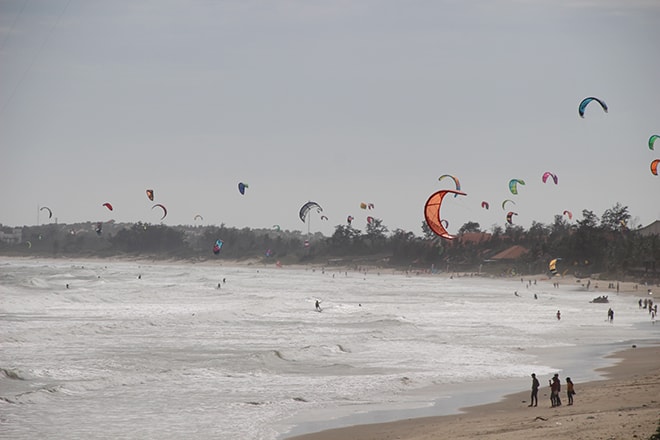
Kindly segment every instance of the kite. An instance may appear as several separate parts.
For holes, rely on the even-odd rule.
[[[347,217],[347,221],[348,225],[352,225],[351,224],[354,218],[352,215],[348,215]]]
[[[103,206],[110,210],[111,211],[113,211],[113,206],[109,203],[107,202],[102,205]]]
[[[367,203],[361,202],[360,204],[360,208],[363,209],[367,209],[371,210],[374,209],[374,204],[372,203]]]
[[[556,275],[557,275],[557,270],[556,266],[557,262],[561,260],[561,258],[557,258],[550,261],[549,264],[548,268],[550,272],[553,276]]]
[[[245,190],[249,187],[248,185],[242,182],[241,181],[238,185],[238,189],[241,194],[243,195],[245,194]]]
[[[446,229],[443,225],[440,216],[440,211],[442,202],[445,195],[451,193],[457,195],[467,195],[466,193],[455,190],[441,190],[432,194],[428,199],[424,207],[424,213],[426,222],[430,229],[437,235],[444,239],[451,240],[454,238]]]
[[[311,201],[304,203],[299,212],[299,217],[303,223],[306,221],[306,218],[309,212],[314,208],[316,208],[317,212],[319,213],[323,211],[323,210],[319,204],[315,202]]]
[[[47,210],[49,214],[49,217],[47,218],[51,219],[52,217],[52,212],[50,208],[46,207],[42,207],[41,209],[40,207],[40,211],[45,210]]]
[[[161,204],[156,204],[152,206],[152,210],[153,209],[157,207],[160,207],[163,211],[163,215],[160,220],[163,220],[167,215],[167,209]]]
[[[202,216],[198,214],[199,215],[195,215],[194,220],[194,221],[198,220],[202,221],[204,220]]]
[[[652,135],[649,139],[648,143],[649,149],[654,150],[654,144],[657,139],[660,139],[660,135]]]
[[[26,244],[29,250],[32,246],[32,245],[31,241],[27,241]]]
[[[563,215],[564,215],[568,216],[569,220],[572,220],[572,216],[573,216],[571,211],[565,210],[563,211]]]
[[[152,189],[147,189],[146,192],[146,194],[149,200],[152,201],[154,200],[154,190]]]
[[[516,212],[510,211],[507,214],[506,220],[509,224],[513,224],[512,219],[514,214],[515,215],[519,215]]]
[[[367,224],[371,224],[374,220],[375,219],[371,216],[369,216],[365,219],[367,220]]]
[[[328,217],[324,215],[321,215],[320,219],[322,220],[326,220],[327,222],[328,218]]]
[[[516,204],[513,200],[507,199],[503,201],[501,205],[503,210],[507,209],[506,208],[505,206],[507,202],[509,202],[515,205]]]
[[[489,207],[489,203],[485,201],[482,201],[481,206],[481,207],[487,209],[488,211]]]
[[[593,97],[588,97],[584,99],[583,99],[579,105],[579,109],[578,109],[580,117],[584,118],[584,116],[585,110],[587,106],[591,101],[595,101],[599,103],[601,106],[604,112],[607,113],[608,111],[608,107],[605,102],[597,98]]]
[[[213,247],[213,253],[216,255],[218,255],[224,243],[222,240],[218,239],[215,243]]]
[[[511,179],[509,183],[509,188],[512,194],[516,195],[518,194],[518,190],[517,188],[518,184],[522,185],[526,185],[524,181],[520,179]]]
[[[445,175],[440,176],[438,180],[440,181],[444,178],[450,178],[454,181],[456,190],[459,191],[461,190],[461,186],[459,181],[457,177],[447,174],[443,174]],[[458,195],[459,194],[454,194],[454,197],[457,197]]]
[[[650,165],[650,169],[653,175],[658,175],[658,166],[660,163],[660,159],[656,159],[652,161]]]
[[[558,182],[558,177],[554,174],[548,171],[543,174],[542,179],[543,183],[546,183],[548,177],[551,177],[556,185]]]
[[[275,224],[275,225],[272,226],[272,227],[274,230],[279,231],[281,230],[280,225]]]

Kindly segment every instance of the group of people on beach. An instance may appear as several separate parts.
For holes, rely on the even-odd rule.
[[[654,304],[653,300],[649,298],[645,298],[644,300],[640,299],[638,303],[640,309],[647,309],[649,314],[651,317],[652,324],[655,324],[656,318],[658,312],[657,308],[657,304]],[[652,294],[651,289],[648,290],[650,296]]]
[[[551,399],[551,407],[557,407],[562,405],[560,396],[561,388],[561,382],[559,378],[559,374],[555,373],[553,377],[549,380],[549,384],[551,391],[550,397]],[[538,404],[538,391],[541,384],[534,373],[531,374],[532,380],[531,398],[529,407],[536,407]],[[568,405],[573,405],[573,397],[576,393],[574,388],[574,384],[569,376],[566,379],[566,389],[568,401]]]

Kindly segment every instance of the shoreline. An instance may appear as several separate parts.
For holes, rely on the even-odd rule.
[[[567,406],[565,392],[562,387],[562,407],[550,408],[548,386],[542,382],[539,391],[539,406],[532,408],[527,407],[530,392],[526,390],[503,396],[501,401],[463,408],[459,414],[413,418],[407,418],[392,422],[350,426],[283,438],[287,440],[330,440],[339,438],[354,440],[375,440],[390,439],[413,440],[467,439],[478,438],[488,440],[505,438],[515,440],[544,440],[550,437],[585,440],[631,438],[647,439],[658,430],[660,416],[660,344],[641,348],[630,348],[610,354],[607,358],[619,360],[613,365],[595,370],[605,375],[605,379],[576,384],[575,405]]]
[[[347,272],[369,275],[387,274],[408,277],[436,277],[453,279],[470,278],[474,277],[486,279],[509,280],[515,283],[520,281],[523,289],[531,281],[535,288],[551,287],[554,282],[559,283],[562,287],[577,290],[590,291],[596,294],[604,294],[611,295],[624,294],[645,297],[648,290],[660,290],[660,285],[648,285],[644,282],[600,279],[596,277],[579,278],[573,275],[563,275],[551,278],[545,273],[519,275],[504,277],[487,273],[467,272],[442,272],[432,273],[417,269],[389,266],[377,266],[368,264],[360,265],[331,265],[318,263],[300,264],[284,264],[278,267],[273,263],[266,264],[262,260],[254,258],[241,260],[211,259],[161,259],[138,256],[133,257],[125,256],[96,257],[90,256],[76,257],[64,256],[60,257],[38,256],[20,256],[0,255],[0,262],[16,260],[64,262],[85,262],[99,264],[106,262],[135,264],[139,267],[143,265],[177,265],[210,266],[224,268],[262,269],[316,271],[320,273]]]

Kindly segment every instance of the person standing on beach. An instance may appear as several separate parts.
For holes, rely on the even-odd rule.
[[[608,320],[611,324],[613,322],[614,316],[614,311],[610,308],[609,307],[608,314]]]
[[[320,306],[320,302],[321,301],[317,300],[316,299],[315,306],[316,311],[321,312],[322,310]]]
[[[556,373],[553,378],[549,380],[549,384],[551,389],[551,406],[556,407],[561,405],[560,394],[560,382],[558,374]]]
[[[527,406],[532,407],[532,406],[536,407],[538,403],[538,391],[540,384],[540,383],[536,377],[535,373],[531,373],[532,381],[531,397],[530,404]]]
[[[555,395],[556,402],[556,406],[560,406],[562,405],[560,397],[561,388],[561,384],[558,373],[555,373],[553,379],[552,378],[553,384],[557,385],[556,386],[556,397]]]
[[[558,310],[556,314],[557,321],[558,320],[562,319],[561,318],[561,312]]]
[[[550,395],[551,403],[551,407],[556,407],[556,386],[554,382],[553,382],[551,378],[549,381],[550,391],[551,389]]]
[[[566,380],[567,385],[567,389],[568,405],[573,405],[573,395],[575,395],[576,394],[574,390],[574,385],[570,377],[567,377]]]

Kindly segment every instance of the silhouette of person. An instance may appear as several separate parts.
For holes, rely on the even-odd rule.
[[[555,373],[550,383],[551,387],[551,399],[553,407],[561,406],[560,392],[561,390],[561,384],[558,373]]]
[[[540,384],[540,383],[536,377],[535,373],[531,374],[532,379],[531,398],[530,402],[529,407],[536,406],[537,406],[538,402],[538,391]]]
[[[576,394],[574,390],[574,384],[569,376],[566,378],[567,388],[568,405],[573,405],[573,395],[575,395]]]

